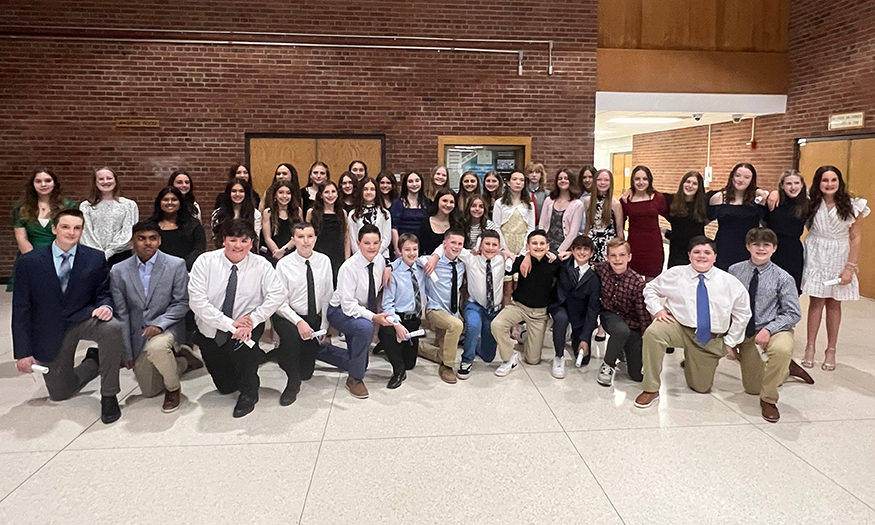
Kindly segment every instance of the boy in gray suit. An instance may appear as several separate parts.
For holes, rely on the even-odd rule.
[[[202,367],[202,363],[185,347],[179,347],[180,356],[176,357],[177,342],[185,339],[185,317],[188,311],[188,274],[184,260],[158,251],[161,241],[159,226],[154,222],[142,221],[132,227],[133,256],[111,268],[111,289],[116,307],[114,313],[122,324],[125,349],[123,364],[133,370],[144,397],[153,397],[165,391],[163,412],[171,412],[179,408],[181,388],[179,378],[186,371]]]

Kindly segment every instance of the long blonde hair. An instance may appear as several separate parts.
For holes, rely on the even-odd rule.
[[[598,219],[598,226],[605,227],[610,224],[613,218],[612,202],[613,196],[613,175],[611,171],[607,169],[601,169],[596,173],[593,183],[593,190],[590,196],[590,200],[586,213],[586,220],[590,230],[596,224],[595,217],[598,201],[598,190],[596,184],[599,176],[603,173],[607,173],[610,181],[610,184],[605,196],[605,202],[602,207],[601,213]]]

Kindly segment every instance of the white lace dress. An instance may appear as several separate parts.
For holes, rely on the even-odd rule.
[[[836,208],[829,209],[823,204],[818,208],[804,243],[805,251],[805,260],[802,281],[802,293],[813,297],[834,299],[840,301],[859,300],[859,284],[855,274],[850,284],[824,286],[824,282],[837,279],[848,260],[850,246],[849,229],[854,222],[869,215],[870,210],[865,199],[856,198],[852,201],[853,216],[844,221],[838,216]]]

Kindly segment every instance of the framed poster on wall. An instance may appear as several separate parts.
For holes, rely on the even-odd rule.
[[[506,179],[513,171],[522,170],[530,160],[531,154],[531,137],[477,136],[438,136],[438,152],[439,164],[446,165],[449,176],[450,186],[454,189],[458,190],[461,174],[467,171],[474,171],[482,180],[486,173],[493,170],[497,171]]]

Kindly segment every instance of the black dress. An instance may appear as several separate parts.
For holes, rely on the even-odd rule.
[[[801,284],[804,258],[803,251],[803,245],[800,239],[804,230],[806,218],[796,217],[795,206],[791,203],[782,203],[769,213],[766,220],[767,226],[776,233],[778,240],[777,249],[771,259],[776,265],[783,269],[793,277],[796,283],[797,290],[801,295]]]
[[[161,239],[161,243],[160,250],[166,254],[178,257],[184,259],[188,270],[190,271],[194,262],[198,256],[205,252],[206,248],[205,231],[199,221],[188,225],[185,229],[179,228],[172,230],[162,230],[159,232]]]
[[[664,194],[667,206],[667,211],[665,217],[669,222],[671,226],[671,232],[669,240],[669,253],[667,267],[689,264],[688,247],[690,240],[697,236],[705,236],[704,227],[710,221],[698,222],[692,218],[692,203],[687,203],[687,215],[682,217],[671,217],[671,207],[674,196],[673,194]]]
[[[328,256],[331,261],[335,288],[336,286],[338,272],[345,259],[345,252],[344,247],[345,237],[342,233],[340,220],[337,214],[323,214],[322,224],[318,226],[317,235],[317,240],[314,246],[314,250]]]
[[[301,199],[302,217],[306,217],[308,210],[312,208],[313,202],[310,197],[309,190],[305,187],[301,189]]]
[[[749,259],[750,255],[746,248],[745,239],[746,235],[749,230],[760,226],[768,211],[766,207],[757,204],[749,205],[740,205],[721,204],[717,205],[709,205],[708,210],[709,219],[718,221],[718,231],[715,239],[717,246],[717,255],[716,266],[725,271],[733,264]]]
[[[423,217],[420,227],[419,236],[419,254],[430,256],[443,242],[445,232],[437,233],[433,231],[430,222],[430,216]]]

